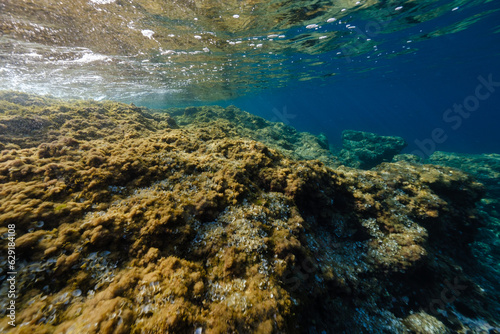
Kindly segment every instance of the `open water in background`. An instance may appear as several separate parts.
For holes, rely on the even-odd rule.
[[[406,139],[409,145],[405,152],[411,152],[419,148],[414,140],[422,142],[431,137],[434,128],[442,128],[447,138],[443,143],[436,143],[436,150],[470,153],[500,153],[500,87],[496,87],[488,98],[479,102],[478,106],[470,112],[466,110],[460,126],[455,118],[446,122],[443,118],[448,109],[454,109],[454,104],[463,105],[467,98],[475,95],[475,89],[480,83],[478,76],[486,78],[491,75],[493,80],[500,86],[500,38],[498,32],[500,13],[495,12],[462,31],[408,44],[412,51],[389,59],[362,54],[338,66],[339,76],[334,79],[295,83],[290,87],[266,91],[236,99],[233,103],[243,109],[270,119],[286,119],[290,124],[298,129],[315,133],[324,132],[334,146],[340,146],[340,134],[342,130],[351,129],[373,132],[386,135],[397,135]],[[444,17],[378,38],[396,50],[405,46],[401,41],[410,40],[415,31],[428,31],[454,19],[455,11]],[[500,2],[494,2],[455,14],[461,18],[476,15],[487,8],[500,8]],[[448,117],[459,116],[454,113]],[[472,103],[470,98],[466,103]],[[363,72],[364,67],[369,71]]]
[[[248,112],[291,125],[302,131],[326,134],[334,149],[339,147],[341,130],[351,129],[401,136],[409,142],[406,152],[439,150],[469,153],[500,152],[500,87],[495,86],[486,99],[480,100],[468,117],[446,114],[454,120],[445,122],[442,117],[454,104],[473,103],[479,76],[500,83],[500,2],[495,1],[227,1],[223,3],[212,1],[156,1],[126,0],[28,1],[2,0],[0,6],[0,88],[67,97],[117,100],[155,108],[206,104],[235,105]],[[438,142],[432,139],[432,132],[437,128],[443,130]]]
[[[208,105],[236,106],[253,114],[328,138],[332,151],[341,149],[341,131],[349,129],[403,137],[409,144],[403,153],[414,153],[425,157],[436,151],[464,153],[500,153],[500,0],[485,1],[377,0],[271,0],[0,0],[0,90],[12,90],[58,97],[119,101],[156,109]],[[442,154],[433,162],[466,168],[487,186],[487,195],[476,205],[483,224],[471,248],[480,269],[473,277],[493,299],[498,299],[498,261],[500,232],[498,166],[498,155],[481,156],[464,166],[460,156]]]

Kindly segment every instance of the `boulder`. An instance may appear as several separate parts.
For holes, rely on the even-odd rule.
[[[364,169],[369,169],[383,162],[391,161],[394,156],[399,153],[408,145],[403,138],[395,136],[383,136],[372,133],[352,130],[345,130],[342,134],[342,140],[343,148],[340,154],[340,157],[347,166]]]

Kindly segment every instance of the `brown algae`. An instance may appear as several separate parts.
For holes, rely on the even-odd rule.
[[[430,334],[473,331],[471,318],[480,319],[492,328],[499,322],[488,310],[490,300],[468,276],[466,259],[470,257],[469,245],[480,225],[475,206],[485,190],[472,177],[453,168],[404,162],[384,163],[369,171],[339,166],[339,161],[320,145],[314,136],[296,133],[292,139],[288,129],[271,124],[233,108],[203,107],[159,113],[115,102],[64,101],[12,92],[0,93],[0,235],[5,235],[8,223],[16,225],[17,278],[16,327],[10,327],[5,316],[0,321],[1,332],[24,333],[310,333],[371,332],[420,333],[425,325]],[[436,303],[449,282],[465,289],[441,304]],[[1,238],[1,261],[4,265],[7,241]],[[319,156],[310,157],[303,147],[318,148]],[[266,133],[273,133],[277,139],[263,144]],[[1,293],[2,313],[7,300],[3,284]],[[216,117],[202,117],[211,109]],[[244,118],[254,122],[236,122]]]

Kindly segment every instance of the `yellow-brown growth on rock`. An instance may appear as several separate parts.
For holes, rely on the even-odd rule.
[[[61,101],[10,92],[0,94],[0,234],[6,234],[8,224],[16,224],[18,268],[17,324],[23,324],[10,329],[4,316],[0,326],[14,333],[193,333],[201,328],[203,333],[302,333],[313,327],[330,331],[377,332],[389,318],[398,329],[413,329],[420,318],[442,327],[444,319],[422,311],[439,291],[441,281],[433,280],[433,274],[449,280],[458,277],[466,283],[468,278],[459,268],[459,256],[468,256],[467,246],[478,226],[474,204],[482,194],[482,186],[462,172],[449,168],[403,162],[385,163],[370,171],[337,166],[336,158],[321,150],[317,160],[308,160],[303,147],[319,147],[313,136],[300,134],[301,145],[288,140],[261,142],[262,133],[286,131],[233,108],[210,107],[216,118],[203,117],[209,107],[186,109],[186,112],[152,113],[145,109],[112,102]],[[459,303],[485,298],[472,289],[461,294]],[[476,309],[477,315],[494,324],[495,320],[486,309]],[[8,242],[2,238],[0,249],[6,255]],[[411,303],[402,301],[403,294],[410,294]]]

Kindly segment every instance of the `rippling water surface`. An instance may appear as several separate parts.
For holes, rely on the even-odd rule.
[[[8,250],[12,226],[16,224],[18,310],[19,332],[84,331],[120,331],[194,333],[251,332],[268,333],[287,326],[302,333],[499,333],[500,210],[500,0],[293,0],[0,0],[0,226],[0,249]],[[169,116],[111,102],[63,102],[3,90],[98,100],[115,100],[156,109],[217,104],[239,108],[171,108]],[[7,308],[7,283],[0,288],[0,334],[5,332]],[[247,139],[257,139],[280,151],[281,156]],[[313,162],[287,160],[280,157],[320,160],[335,171]],[[384,138],[347,129],[403,138]],[[459,168],[473,175],[472,179],[451,168]],[[7,260],[0,253],[0,266],[7,267]],[[6,273],[0,269],[0,281],[6,281]],[[254,115],[285,124],[265,122]]]
[[[484,33],[496,36],[499,31],[497,1],[350,1],[262,1],[256,0],[234,1],[91,0],[57,1],[53,0],[1,0],[0,7],[0,89],[12,89],[40,93],[50,93],[57,96],[132,101],[146,100],[150,103],[223,100],[268,88],[282,87],[307,80],[313,84],[344,80],[355,75],[374,73],[381,75],[393,72],[392,59],[418,54],[426,41],[465,30],[486,19],[493,22]]]

